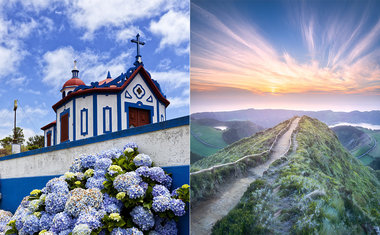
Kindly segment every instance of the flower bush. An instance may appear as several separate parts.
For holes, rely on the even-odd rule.
[[[189,186],[185,185],[171,191],[172,177],[161,168],[153,165],[151,158],[145,154],[139,154],[138,147],[135,143],[129,143],[121,150],[108,150],[96,155],[82,156],[74,160],[69,171],[62,176],[49,181],[42,190],[33,190],[30,195],[24,198],[14,215],[9,212],[0,210],[0,234],[46,234],[72,235],[89,234],[177,234],[176,220],[185,214],[187,205],[189,201]]]

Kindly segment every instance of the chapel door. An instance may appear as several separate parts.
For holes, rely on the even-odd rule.
[[[150,124],[150,112],[149,110],[134,108],[129,107],[129,127],[136,127],[144,125]]]
[[[67,141],[69,138],[69,134],[68,130],[69,124],[68,126],[69,121],[69,117],[68,113],[63,115],[62,114],[61,121],[61,142]]]

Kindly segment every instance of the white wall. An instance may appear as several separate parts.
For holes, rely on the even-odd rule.
[[[82,154],[95,154],[107,149],[118,148],[122,148],[127,142],[134,142],[138,144],[140,153],[148,154],[157,165],[162,167],[167,166],[172,166],[189,165],[190,148],[189,141],[189,125],[184,125],[157,131],[119,138],[96,143],[38,154],[23,157],[0,161],[0,170],[2,178],[13,178],[39,176],[56,175],[62,174],[69,170],[70,165],[74,159]]]

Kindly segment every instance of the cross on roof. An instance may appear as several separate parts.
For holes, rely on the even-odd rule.
[[[136,43],[137,47],[137,52],[135,65],[137,66],[138,65],[142,63],[140,52],[139,44],[140,45],[145,45],[145,42],[142,42],[139,40],[140,36],[138,33],[136,36],[136,40],[134,39],[131,40],[132,43]],[[137,62],[137,65],[136,64]]]

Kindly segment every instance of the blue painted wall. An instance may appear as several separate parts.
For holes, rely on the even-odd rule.
[[[59,175],[54,175],[52,176],[46,176],[32,177],[18,178],[0,179],[0,190],[2,194],[2,198],[0,201],[0,208],[4,210],[11,211],[13,214],[24,197],[30,194],[33,189],[42,189],[46,184],[49,180],[55,177],[59,177]],[[172,173],[173,182],[172,189],[182,186],[184,184],[189,184],[189,166],[188,165],[184,166],[176,166],[162,167],[168,173]],[[179,234],[184,235],[189,235],[189,209],[185,216],[181,217],[179,221]]]

